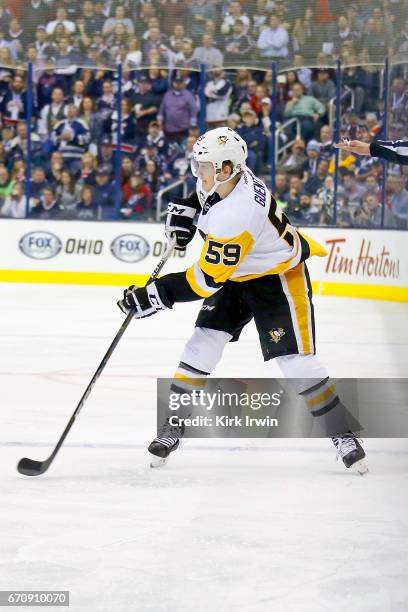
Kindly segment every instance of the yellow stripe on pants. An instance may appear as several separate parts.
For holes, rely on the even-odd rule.
[[[298,333],[296,335],[300,338],[302,346],[298,348],[300,353],[307,354],[314,353],[313,336],[312,338],[311,312],[306,279],[303,262],[291,270],[283,274],[292,304],[292,322]]]

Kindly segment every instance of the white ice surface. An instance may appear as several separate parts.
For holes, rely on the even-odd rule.
[[[46,475],[36,478],[21,477],[14,467],[22,456],[43,459],[49,454],[122,320],[114,304],[119,295],[118,288],[1,284],[0,289],[0,403],[0,589],[70,589],[72,611],[221,612],[402,612],[408,610],[407,511],[408,444],[406,440],[365,440],[370,474],[362,478],[336,463],[334,450],[328,440],[292,440],[188,441],[163,470],[148,469],[145,447],[155,432],[154,388],[156,376],[172,376],[184,343],[191,332],[198,304],[179,305],[173,311],[132,323],[85,406],[62,451]],[[315,298],[319,355],[333,376],[406,377],[408,360],[407,304],[320,297]],[[276,367],[262,362],[255,329],[251,324],[238,344],[228,346],[217,375],[247,377],[280,375]]]

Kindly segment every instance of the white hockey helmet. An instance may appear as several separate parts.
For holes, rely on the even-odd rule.
[[[191,169],[194,176],[198,177],[198,162],[211,162],[214,168],[214,175],[215,185],[208,194],[210,196],[223,181],[217,181],[217,175],[221,172],[223,162],[229,161],[232,165],[232,174],[226,182],[230,180],[240,172],[245,169],[245,162],[248,154],[246,142],[235,131],[228,127],[220,127],[208,131],[198,138],[193,147],[193,152],[191,160]]]

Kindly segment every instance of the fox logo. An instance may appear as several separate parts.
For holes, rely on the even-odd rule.
[[[228,139],[228,137],[226,136],[219,136],[218,139],[218,144],[221,145],[225,145],[227,143]]]

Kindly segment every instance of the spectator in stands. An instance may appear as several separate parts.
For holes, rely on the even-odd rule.
[[[265,150],[266,145],[266,141],[261,124],[260,126],[258,120],[256,113],[252,109],[248,109],[243,115],[243,125],[239,127],[237,131],[247,144],[248,150],[248,157],[246,163],[249,168],[256,173],[259,173],[261,169],[261,165]]]
[[[56,87],[52,90],[50,103],[43,106],[38,124],[38,134],[44,139],[48,139],[52,131],[60,121],[65,120],[65,111],[64,92],[60,87]]]
[[[85,96],[79,108],[79,117],[89,129],[91,142],[98,142],[102,136],[104,124],[102,117],[98,114],[95,99],[90,96]]]
[[[282,27],[288,31],[292,28],[294,20],[296,16],[300,16],[300,11],[297,11],[297,3],[293,3],[291,7],[289,3],[284,0],[274,0],[273,13],[274,14],[279,17]]]
[[[266,0],[256,0],[256,4],[250,4],[249,9],[251,13],[252,25],[253,34],[258,38],[262,26],[266,26],[270,15],[271,9],[271,4]]]
[[[71,95],[66,101],[66,104],[73,104],[79,109],[84,98],[85,91],[85,87],[83,81],[79,79],[75,80],[72,88]]]
[[[262,112],[262,101],[266,95],[266,90],[265,85],[261,84],[256,86],[254,95],[249,96],[249,102],[252,109],[259,117]]]
[[[161,103],[158,118],[163,128],[164,133],[170,142],[180,142],[188,136],[188,128],[197,124],[197,106],[195,98],[191,92],[186,90],[184,80],[180,77],[176,77],[173,81],[172,88],[165,93]]]
[[[308,178],[316,174],[318,166],[320,159],[320,146],[319,142],[315,140],[312,140],[308,142],[306,149],[307,158],[304,163],[302,167],[303,175],[303,181],[306,182]]]
[[[261,58],[275,59],[287,57],[289,53],[288,49],[289,41],[289,36],[287,30],[281,26],[281,19],[276,15],[271,15],[269,19],[269,27],[261,27],[261,31],[257,42],[257,46]]]
[[[105,22],[103,26],[102,33],[106,38],[114,33],[115,29],[118,24],[123,25],[128,34],[134,34],[134,25],[132,20],[126,17],[125,10],[125,6],[120,5],[115,8],[115,16],[108,18]]]
[[[42,191],[48,184],[44,168],[40,166],[33,169],[32,176],[30,183],[29,194],[32,199],[39,200]]]
[[[127,156],[121,159],[121,188],[123,196],[122,200],[125,201],[129,198],[131,190],[130,184],[130,180],[132,176],[135,169],[132,159]]]
[[[359,206],[355,210],[352,217],[352,223],[353,227],[360,227],[379,228],[381,227],[382,213],[382,206],[378,195],[374,194],[368,194],[363,200]],[[389,228],[397,227],[391,211],[387,207],[384,210],[384,227]]]
[[[184,38],[182,43],[181,51],[178,52],[175,57],[175,63],[184,67],[198,67],[198,63],[194,55],[195,51],[192,40],[188,38]]]
[[[272,100],[268,97],[264,97],[261,101],[261,121],[264,135],[268,138],[272,138],[272,133],[271,128],[272,124],[271,120],[272,106]]]
[[[168,39],[171,50],[175,52],[180,52],[183,41],[186,37],[186,29],[181,20],[176,23],[173,27]]]
[[[63,161],[62,154],[58,151],[54,151],[51,155],[49,162],[46,168],[46,172],[47,180],[50,185],[55,186],[60,180],[63,167]]]
[[[397,77],[392,80],[391,97],[390,103],[393,115],[393,119],[395,123],[406,123],[408,116],[408,86],[404,78]]]
[[[91,185],[95,184],[95,178],[97,166],[97,160],[96,156],[89,152],[87,152],[82,156],[81,163],[81,168],[78,182],[82,187],[84,184]],[[113,172],[113,166],[112,168],[112,174]]]
[[[378,183],[377,179],[374,175],[370,175],[366,177],[364,184],[364,191],[362,194],[362,198],[365,200],[368,196],[373,195],[380,196],[380,187]]]
[[[331,125],[322,125],[320,131],[320,139],[319,143],[320,147],[320,157],[325,159],[329,159],[333,156],[334,152],[333,147],[333,131]]]
[[[222,66],[223,62],[223,55],[219,49],[214,46],[214,40],[212,36],[205,33],[202,38],[202,46],[197,47],[194,52],[194,58],[200,65],[203,64],[208,67],[217,66]]]
[[[80,200],[81,194],[81,187],[76,180],[75,176],[67,170],[62,170],[60,183],[56,186],[56,196],[61,207],[71,216],[77,205]]]
[[[115,109],[116,109],[117,105],[113,89],[112,81],[108,80],[104,80],[102,84],[102,95],[98,99],[96,105],[97,109],[100,114],[102,119],[105,120],[109,119]]]
[[[299,117],[302,136],[306,141],[314,137],[321,117],[323,117],[325,113],[325,108],[322,103],[312,96],[303,94],[303,87],[300,83],[296,83],[293,87],[292,91],[293,93],[292,99],[286,103],[284,111],[285,118]]]
[[[367,20],[364,32],[361,39],[361,46],[364,60],[369,62],[382,61],[385,56],[387,55],[388,43],[385,32],[378,31],[378,26],[375,19],[371,18]]]
[[[282,203],[286,203],[286,199],[287,201],[289,187],[288,186],[288,175],[284,172],[277,172],[275,179],[275,189],[273,193],[276,200],[281,203],[282,209]]]
[[[305,190],[314,195],[322,186],[328,174],[328,165],[329,165],[327,160],[321,159],[318,164],[316,174],[310,175],[305,183]]]
[[[11,143],[11,149],[9,152],[9,156],[13,161],[17,159],[26,159],[27,155],[28,135],[26,122],[20,120],[16,127],[16,134]],[[42,144],[39,136],[32,127],[30,138],[31,139],[30,146],[32,164],[40,165],[43,161],[43,157]]]
[[[286,211],[289,216],[291,215],[292,211],[300,206],[300,197],[304,190],[304,186],[301,181],[300,176],[296,175],[291,175],[289,181],[289,189],[286,198],[287,203],[287,207]]]
[[[49,40],[48,42],[46,30],[44,25],[38,25],[36,29],[35,39],[34,43],[33,43],[37,51],[38,59],[45,60],[49,59],[50,55],[53,50],[53,46]]]
[[[76,27],[74,21],[67,19],[67,15],[66,11],[64,7],[58,7],[56,13],[56,19],[47,23],[46,28],[46,32],[48,36],[53,36],[57,27],[61,24],[65,28],[66,33],[71,34],[75,33]]]
[[[77,22],[78,29],[82,24],[85,33],[90,36],[96,31],[102,31],[105,20],[103,15],[97,15],[95,10],[95,6],[92,0],[85,0],[83,5],[82,14],[81,18]]]
[[[138,135],[137,126],[130,99],[128,98],[123,98],[121,106],[120,142],[119,146],[119,118],[117,110],[113,111],[112,115],[105,125],[109,125],[110,138],[115,149],[119,147],[122,152],[129,154],[133,154],[137,152],[136,139]]]
[[[131,101],[135,114],[138,139],[140,143],[146,136],[148,130],[148,126],[151,121],[156,120],[160,105],[160,98],[156,93],[152,92],[152,85],[150,79],[142,74],[138,81],[138,92],[132,94]]]
[[[205,23],[207,19],[216,20],[216,10],[214,4],[210,3],[206,0],[191,0],[188,5],[188,15],[187,17],[188,31],[196,43],[201,40],[204,33]]]
[[[394,45],[394,53],[403,55],[408,53],[408,17],[405,21],[403,30],[400,33],[396,38]]]
[[[336,87],[333,81],[329,77],[329,70],[324,68],[320,68],[317,73],[317,80],[312,83],[310,93],[318,100],[328,109],[328,104],[330,100],[335,97],[336,93]]]
[[[22,57],[23,53],[25,42],[24,30],[18,18],[16,17],[12,17],[8,31],[7,35],[11,50],[13,50],[16,57]]]
[[[57,44],[57,49],[55,53],[53,53],[53,58],[57,67],[56,69],[56,73],[62,75],[71,76],[73,77],[77,71],[80,58],[78,53],[67,37],[62,37]]]
[[[212,77],[207,82],[204,89],[204,94],[206,98],[206,120],[208,129],[215,128],[221,125],[225,125],[228,115],[228,109],[230,96],[232,92],[232,85],[221,68],[217,68],[212,71]]]
[[[286,102],[292,99],[293,95],[293,87],[295,84],[300,82],[296,71],[291,70],[286,73],[286,81],[280,88],[280,97]]]
[[[110,136],[106,135],[101,139],[100,147],[98,148],[97,163],[97,167],[103,166],[109,169],[109,176],[113,176],[114,164],[114,152]]]
[[[133,220],[151,220],[152,211],[151,210],[151,192],[149,186],[145,183],[141,172],[134,172],[130,180],[131,193],[129,198],[124,206],[122,207],[121,212],[124,217]]]
[[[250,38],[244,31],[244,26],[241,20],[236,20],[233,24],[231,34],[225,38],[225,61],[238,63],[240,61],[244,61],[248,59],[253,48],[253,44]],[[236,5],[240,3],[232,3]]]
[[[148,132],[146,136],[146,145],[155,147],[159,156],[165,158],[167,155],[169,147],[163,132],[160,127],[160,123],[156,120],[150,122],[148,128]]]
[[[102,219],[111,219],[115,218],[115,187],[110,181],[110,168],[103,166],[96,169],[95,184],[93,187],[94,197],[95,200],[101,208]]]
[[[403,229],[408,229],[408,191],[405,187],[405,180],[404,176],[395,176],[392,181],[393,193],[390,200],[391,206],[391,210],[398,228]]]
[[[320,37],[316,22],[314,18],[313,10],[310,6],[306,6],[303,18],[296,18],[292,32],[293,40],[293,45],[295,53],[301,54],[308,59],[315,59],[319,45]],[[305,61],[302,61],[302,65],[304,65]]]
[[[13,165],[11,175],[13,181],[18,182],[24,183],[26,179],[26,165],[25,160],[20,157],[15,157],[13,161]]]
[[[167,36],[174,32],[174,28],[178,25],[180,25],[184,28],[186,17],[187,6],[188,2],[185,0],[161,0],[160,5],[160,13],[164,31]],[[183,35],[185,35],[185,31]]]
[[[0,166],[0,200],[5,198],[10,195],[14,185],[14,181],[11,178],[9,172],[5,166]]]
[[[361,202],[363,198],[365,193],[365,189],[363,185],[357,182],[355,174],[353,171],[346,171],[343,176],[342,186],[350,206],[350,208],[355,209]]]
[[[166,181],[165,177],[161,174],[160,169],[154,160],[149,159],[146,164],[146,168],[143,176],[145,184],[148,186],[152,194],[157,195],[158,191],[166,185]]]
[[[95,199],[93,189],[91,185],[84,185],[81,190],[81,195],[80,200],[76,208],[75,215],[78,220],[96,220],[98,217],[98,205]]]
[[[15,124],[20,119],[25,119],[27,112],[27,93],[24,88],[24,81],[21,75],[16,74],[13,79],[0,104],[0,109],[4,123],[10,123]]]
[[[41,219],[61,219],[66,218],[63,210],[59,204],[54,190],[52,186],[46,186],[43,190],[38,201],[34,202],[33,203],[30,209],[30,216]]]
[[[0,0],[0,25],[3,29],[8,27],[11,20],[11,13],[7,7],[6,4],[5,0]]]
[[[51,138],[62,154],[64,164],[71,172],[76,173],[80,171],[80,161],[83,154],[87,151],[90,140],[90,133],[88,128],[84,122],[78,118],[78,108],[73,104],[67,106],[66,114],[66,118],[58,123],[52,131]]]
[[[161,63],[167,59],[168,49],[164,42],[164,38],[159,28],[160,27],[150,27],[143,37],[144,38],[143,53],[145,61],[149,61],[149,57],[153,49],[159,53]]]
[[[319,221],[319,211],[315,204],[312,203],[312,196],[309,192],[305,191],[300,194],[299,205],[292,207],[290,214],[290,219],[292,224],[296,226],[313,225],[317,225]]]
[[[305,142],[301,139],[296,139],[292,147],[290,155],[287,158],[282,166],[281,170],[288,173],[293,174],[302,175],[305,162],[307,162],[307,157],[305,153]]]
[[[221,25],[221,33],[224,35],[231,35],[233,31],[234,25],[238,22],[242,24],[242,32],[245,36],[248,33],[250,25],[250,20],[247,15],[242,12],[242,7],[239,1],[232,1],[229,5],[223,21]]]
[[[338,17],[336,26],[334,23],[329,27],[328,34],[328,38],[333,45],[334,52],[338,54],[340,51],[344,42],[346,41],[350,41],[354,44],[357,38],[355,34],[352,30],[349,24],[347,16],[343,14]]]
[[[6,197],[3,204],[0,209],[0,216],[14,218],[24,218],[26,215],[26,198],[24,194],[24,187],[22,183],[15,183],[12,189],[10,194]]]
[[[219,29],[217,29],[217,25],[218,25],[215,21],[211,19],[207,19],[205,22],[204,30],[203,35],[207,34],[211,36],[214,42],[214,46],[218,48],[218,47],[223,46],[223,38],[219,33]]]
[[[142,52],[140,48],[140,44],[138,38],[135,36],[131,36],[128,40],[126,48],[126,54],[124,59],[124,63],[130,67],[128,68],[136,69],[140,68],[142,60]]]

